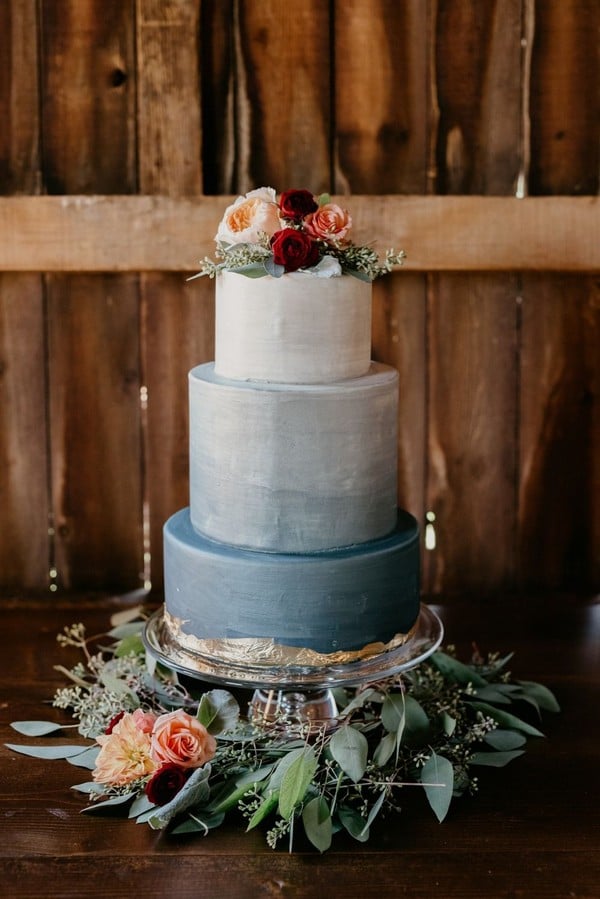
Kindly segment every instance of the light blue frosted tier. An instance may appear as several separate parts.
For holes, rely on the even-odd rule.
[[[398,375],[394,368],[374,362],[364,376],[326,384],[280,384],[226,379],[216,374],[213,362],[193,368],[189,375],[190,423],[190,508],[193,527],[210,539],[247,549],[291,553],[308,553],[368,542],[392,532],[397,513],[397,431]]]
[[[175,639],[226,640],[245,638],[270,639],[279,645],[306,648],[322,654],[359,650],[371,643],[387,643],[400,633],[408,633],[419,613],[419,555],[418,524],[407,512],[399,511],[396,529],[385,537],[355,546],[307,554],[287,554],[245,550],[207,539],[193,530],[188,509],[183,509],[170,518],[164,526],[165,605],[168,616],[176,630]]]

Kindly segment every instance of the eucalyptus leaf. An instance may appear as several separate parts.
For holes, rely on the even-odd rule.
[[[149,820],[150,826],[154,829],[163,829],[177,815],[193,806],[205,804],[210,794],[209,779],[211,771],[211,766],[208,762],[203,767],[195,769],[182,788],[170,802],[160,807]]]
[[[93,745],[80,754],[68,757],[67,761],[72,765],[93,770],[96,766],[97,758],[101,747],[97,745]]]
[[[304,754],[306,746],[304,742],[300,740],[300,745],[292,749],[284,754],[275,767],[268,786],[270,791],[279,790],[284,777],[289,767],[299,758]]]
[[[195,833],[200,832],[206,835],[210,830],[218,827],[223,823],[225,816],[223,813],[207,813],[204,808],[201,812],[193,813],[188,813],[189,817],[184,821],[173,829],[172,833],[177,835],[189,833]]]
[[[339,716],[341,718],[346,717],[353,712],[363,707],[367,703],[377,697],[382,696],[374,687],[369,687],[360,691],[348,704],[344,706]]]
[[[106,791],[106,786],[93,781],[89,781],[78,784],[72,785],[71,788],[72,789],[85,794],[92,794],[103,795]]]
[[[421,780],[429,803],[440,823],[444,820],[447,814],[453,794],[454,773],[451,763],[444,757],[433,752],[421,770]]]
[[[332,821],[328,805],[323,797],[317,796],[308,802],[305,806],[302,813],[302,819],[305,832],[309,840],[321,853],[329,849],[332,841]]]
[[[344,725],[335,732],[330,742],[329,747],[331,754],[342,770],[356,783],[362,778],[366,769],[368,756],[368,743],[366,737],[358,730],[350,725]]]
[[[553,693],[545,686],[539,683],[530,681],[521,681],[517,683],[527,695],[535,700],[540,708],[544,710],[556,713],[560,712],[560,707]]]
[[[417,700],[411,695],[405,696],[405,710],[406,728],[413,733],[420,734],[427,731],[429,727],[429,719],[423,708]]]
[[[382,807],[386,797],[386,791],[382,790],[378,798],[370,810],[362,832],[368,834],[370,828],[373,822],[379,813]]]
[[[112,797],[108,799],[97,802],[81,810],[82,813],[95,815],[96,814],[104,814],[109,809],[124,805],[131,802],[133,794],[129,793]]]
[[[344,829],[355,839],[360,842],[366,842],[369,838],[369,828],[364,818],[353,808],[344,806],[339,806],[337,810],[337,816]]]
[[[456,726],[456,719],[450,715],[447,711],[443,711],[441,716],[441,720],[444,733],[448,736],[452,736],[455,730]]]
[[[488,681],[472,668],[439,650],[431,655],[429,662],[449,680],[464,686],[470,683],[478,687],[487,687]]]
[[[296,806],[303,800],[307,790],[316,772],[318,764],[316,756],[312,747],[306,747],[302,755],[297,758],[288,768],[281,783],[279,799],[279,812],[286,821],[290,818]]]
[[[218,735],[235,727],[238,722],[240,714],[239,704],[233,695],[227,691],[219,689],[214,689],[202,695],[198,708],[197,715],[198,719],[212,735]]]
[[[246,828],[248,832],[259,824],[270,814],[277,808],[279,801],[279,792],[277,789],[276,791],[269,793],[263,800],[260,806],[252,816]]]
[[[114,629],[132,622],[143,614],[144,610],[144,605],[136,605],[136,606],[114,613],[110,618],[111,627]],[[114,635],[113,631],[109,631],[109,635]]]
[[[52,760],[61,759],[69,759],[87,752],[90,746],[77,746],[72,744],[51,746],[40,746],[9,744],[4,744],[8,749],[35,758]]]
[[[508,705],[511,703],[511,699],[507,695],[496,689],[495,685],[488,685],[484,687],[477,687],[474,692],[474,695],[479,699],[490,702],[504,705]]]
[[[389,760],[395,751],[397,739],[396,734],[392,733],[386,733],[382,738],[376,748],[373,755],[373,762],[379,767],[383,767]]]
[[[141,621],[136,621],[138,622],[125,623],[111,629],[107,635],[117,640],[122,640],[130,637],[134,635],[141,634],[144,628],[145,623]]]
[[[520,731],[531,736],[543,737],[545,735],[536,728],[514,715],[503,710],[498,709],[491,705],[481,702],[472,702],[473,707],[494,720],[503,727]]]
[[[64,725],[46,721],[38,720],[32,720],[28,721],[21,721],[13,722],[9,725],[19,733],[31,737],[38,737],[47,735],[64,729]]]
[[[139,708],[139,699],[136,694],[127,684],[123,679],[112,674],[107,665],[99,675],[99,679],[106,689],[113,693],[120,698],[127,699],[131,709]]]
[[[475,765],[493,767],[503,767],[524,753],[524,750],[520,749],[519,750],[507,751],[483,752],[475,752],[470,760],[470,764]]]
[[[231,271],[245,276],[251,278],[258,278],[265,277],[266,274],[270,274],[267,268],[266,262],[256,262],[230,268]]]
[[[513,750],[522,747],[526,742],[526,738],[522,733],[512,730],[507,730],[499,728],[487,733],[484,737],[484,741],[498,751],[504,751]]]
[[[156,808],[156,804],[151,801],[145,793],[140,793],[134,800],[129,810],[128,817],[131,818],[137,818],[141,815],[152,811]]]
[[[405,697],[403,693],[389,693],[385,698],[382,705],[381,714],[381,720],[384,727],[388,732],[396,734],[401,723],[405,718]]]
[[[273,766],[268,766],[254,771],[249,771],[244,775],[227,784],[211,801],[206,809],[214,813],[218,813],[225,812],[236,806],[241,798],[253,788],[263,781],[271,773]]]
[[[267,273],[273,277],[278,278],[284,274],[285,270],[284,266],[279,264],[275,263],[273,258],[274,257],[270,256],[265,259],[264,264],[264,269]]]

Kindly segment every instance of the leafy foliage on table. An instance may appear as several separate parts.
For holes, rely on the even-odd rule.
[[[543,737],[541,731],[522,716],[521,709],[530,709],[538,720],[543,712],[560,710],[551,691],[532,681],[513,681],[507,668],[511,656],[475,656],[469,665],[458,660],[451,649],[435,652],[425,663],[396,677],[355,690],[334,689],[339,714],[335,729],[329,730],[291,721],[283,710],[270,721],[250,720],[242,716],[236,698],[220,688],[195,696],[173,673],[146,660],[141,635],[144,622],[139,610],[115,617],[108,644],[92,655],[82,624],[66,628],[58,641],[82,649],[84,660],[71,669],[58,667],[71,683],[55,693],[54,706],[72,711],[79,734],[95,740],[119,712],[140,708],[160,713],[181,708],[193,714],[218,741],[213,760],[194,771],[174,797],[161,806],[151,802],[145,792],[147,777],[117,788],[90,780],[73,787],[90,798],[87,814],[126,808],[129,818],[173,834],[208,833],[234,812],[243,819],[247,830],[264,826],[268,844],[273,848],[284,838],[292,850],[295,831],[301,826],[311,844],[322,853],[329,848],[335,833],[342,830],[361,843],[367,840],[375,819],[399,811],[402,790],[421,788],[438,821],[444,821],[453,798],[477,791],[477,767],[503,767],[524,753],[527,737]],[[9,744],[12,750],[38,758],[65,759],[72,765],[93,770],[100,747],[92,744],[53,743],[45,745]],[[13,728],[27,737],[53,737],[62,733],[66,726],[43,721],[14,722]]]

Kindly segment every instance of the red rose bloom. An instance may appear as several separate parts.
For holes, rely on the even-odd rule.
[[[165,764],[154,774],[145,787],[145,791],[150,801],[157,805],[161,806],[167,804],[181,789],[187,780],[188,772],[181,767],[175,764]]]
[[[315,265],[319,259],[319,250],[317,244],[307,235],[303,232],[293,228],[285,228],[275,234],[271,239],[271,244],[275,263],[284,266],[285,272],[293,272],[300,268],[308,268]]]
[[[283,218],[299,221],[309,214],[317,211],[318,205],[310,191],[302,189],[284,191],[281,195],[279,205]]]

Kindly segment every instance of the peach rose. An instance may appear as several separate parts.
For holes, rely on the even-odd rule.
[[[323,205],[315,212],[307,216],[304,223],[304,230],[313,238],[335,243],[342,241],[346,236],[352,225],[352,219],[348,212],[336,204],[329,203]]]
[[[157,766],[151,754],[151,736],[147,728],[146,715],[140,709],[133,713],[126,713],[113,727],[111,733],[98,736],[97,741],[101,748],[92,777],[94,782],[120,786],[153,773]]]
[[[278,210],[275,191],[271,188],[261,188],[248,192],[244,197],[238,197],[236,201],[226,209],[224,216],[219,226],[215,239],[226,244],[247,243],[257,243],[261,232],[266,233],[270,238],[281,226]]]
[[[181,709],[159,716],[155,723],[151,739],[151,750],[153,761],[163,764],[171,763],[176,764],[183,768],[193,768],[200,767],[215,756],[216,748],[216,740],[196,718]]]

